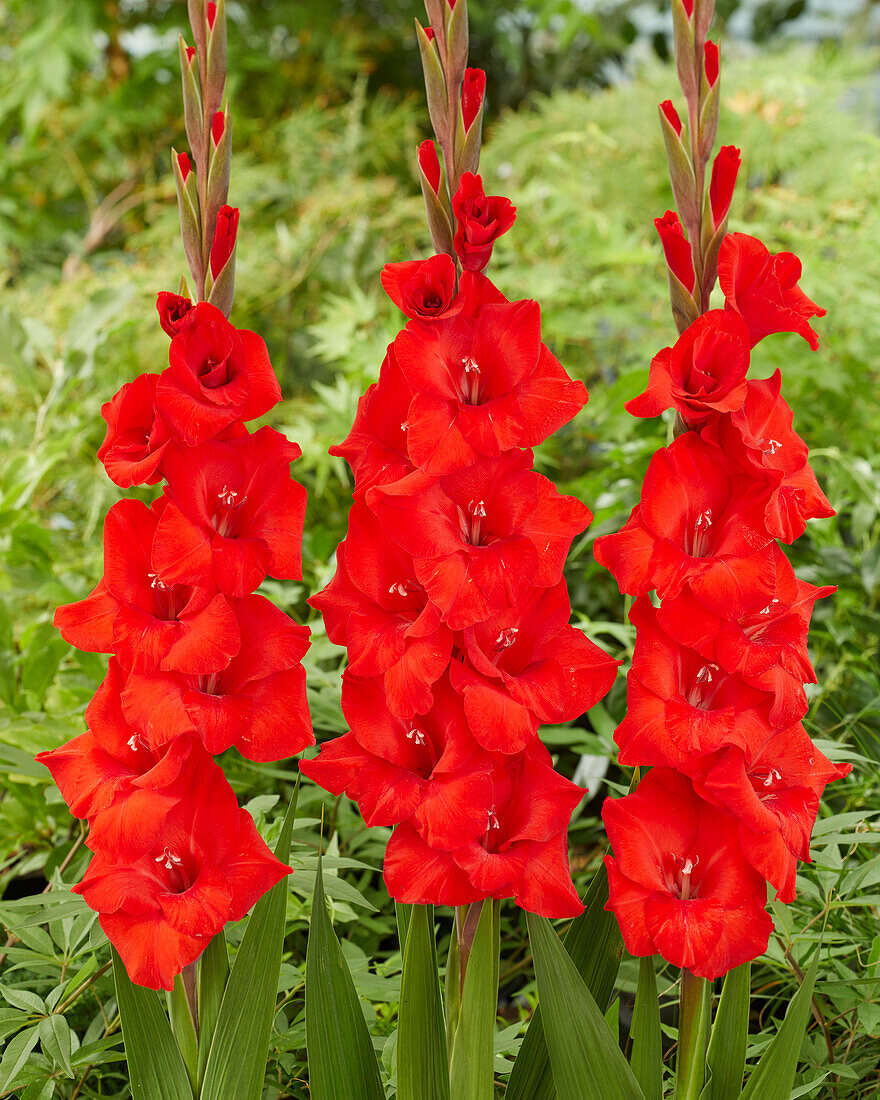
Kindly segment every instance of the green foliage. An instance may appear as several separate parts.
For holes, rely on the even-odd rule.
[[[128,1085],[107,944],[94,915],[69,890],[87,863],[83,834],[33,755],[82,732],[82,711],[104,674],[105,658],[71,651],[50,627],[54,606],[85,596],[101,575],[100,521],[118,495],[94,457],[104,433],[99,408],[124,382],[167,361],[167,343],[154,318],[155,292],[176,287],[182,268],[165,146],[179,136],[177,88],[156,78],[166,61],[148,57],[149,75],[113,85],[104,79],[106,56],[79,21],[107,30],[103,6],[71,2],[65,33],[82,38],[94,71],[74,53],[64,92],[25,130],[20,106],[8,106],[20,68],[0,75],[0,123],[8,151],[0,171],[0,219],[6,250],[0,376],[0,922],[13,933],[2,961],[0,1092],[36,1100],[126,1096]],[[827,308],[818,355],[792,334],[768,338],[754,350],[754,376],[782,368],[784,391],[837,517],[813,525],[791,554],[804,580],[839,584],[839,593],[817,606],[811,644],[818,675],[807,725],[824,752],[854,764],[854,775],[829,790],[794,906],[771,905],[778,932],[753,974],[747,1073],[771,1042],[814,951],[820,914],[832,894],[809,1031],[800,1046],[795,1088],[808,1097],[869,1100],[880,1086],[880,936],[877,932],[880,726],[880,480],[877,346],[880,143],[874,131],[873,54],[770,52],[725,64],[721,140],[743,145],[745,162],[730,224],[802,256],[806,291]],[[333,575],[332,551],[344,534],[351,487],[344,465],[326,453],[350,428],[359,393],[377,376],[384,348],[403,320],[378,287],[381,264],[428,253],[412,153],[425,127],[421,96],[399,97],[359,73],[384,31],[377,24],[360,39],[334,34],[330,20],[314,29],[315,52],[271,39],[270,57],[240,46],[231,198],[243,208],[234,322],[264,333],[288,399],[269,419],[304,447],[297,473],[310,490],[302,583],[266,582],[266,594],[314,631],[307,665],[316,734],[323,739],[345,729],[339,703],[340,653],[304,601]],[[595,522],[575,548],[568,570],[575,620],[615,654],[628,658],[633,638],[616,585],[592,560],[592,538],[619,526],[635,503],[649,455],[665,441],[666,423],[633,421],[622,405],[643,387],[650,357],[674,337],[652,219],[670,204],[655,106],[673,87],[672,73],[649,67],[638,81],[592,95],[561,89],[490,125],[482,170],[489,190],[510,193],[519,209],[517,226],[498,243],[492,275],[508,296],[540,299],[546,340],[568,369],[588,383],[592,399],[579,419],[539,450],[541,467],[595,510]],[[379,872],[388,829],[366,830],[356,808],[303,783],[296,822],[285,943],[263,1100],[308,1097],[302,976],[322,811],[329,841],[323,885],[388,1092],[395,1068],[394,1026],[401,976],[394,913]],[[507,904],[502,907],[501,1029],[496,1032],[495,1072],[500,1089],[536,999],[524,918]],[[611,737],[625,704],[622,674],[610,696],[586,717],[544,733],[561,769],[571,776],[580,753],[614,754]],[[270,843],[280,835],[278,792],[293,787],[294,763],[254,764],[229,753],[222,763]],[[596,799],[586,802],[570,831],[576,880],[582,893],[604,850]],[[105,195],[133,180],[132,206],[89,248],[91,223]],[[618,977],[624,1037],[639,968],[627,959]],[[667,1023],[675,975],[658,968],[665,1051],[676,1037]],[[448,913],[438,912],[438,956],[447,954]],[[232,962],[244,930],[229,929]],[[167,4],[167,27],[179,21],[180,5]],[[15,34],[40,34],[36,15]],[[614,769],[611,789],[625,788],[629,777]]]

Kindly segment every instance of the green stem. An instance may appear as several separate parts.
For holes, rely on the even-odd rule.
[[[494,1095],[494,1035],[497,1010],[500,940],[500,902],[488,900],[457,911],[456,932],[458,941],[461,976],[461,994],[457,1027],[451,1043],[450,1072],[451,1095],[455,1100],[491,1100]]]
[[[195,969],[198,963],[192,963],[175,978],[173,990],[167,994],[167,999],[171,1028],[180,1050],[194,1094],[198,1097],[199,1089],[198,1062],[197,1011],[195,984]]]
[[[686,969],[681,969],[678,1048],[674,1100],[698,1100],[704,1084],[709,1030],[711,987],[707,980],[696,976]]]

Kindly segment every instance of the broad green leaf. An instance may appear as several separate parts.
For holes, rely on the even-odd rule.
[[[708,1081],[701,1094],[700,1100],[736,1100],[742,1091],[748,1034],[750,995],[750,964],[746,963],[729,971],[725,977],[720,1000],[712,1028],[707,1058],[707,1069]]]
[[[640,958],[639,978],[631,1027],[632,1047],[630,1062],[633,1073],[647,1100],[662,1100],[662,1042],[659,1005],[653,956]]]
[[[437,956],[433,925],[433,906],[407,906],[409,919],[403,965],[398,1024],[397,1053],[397,1074],[398,1100],[449,1100],[450,1094],[445,1028],[439,981]]]
[[[680,980],[679,1019],[674,1100],[698,1100],[704,1087],[711,1012],[711,983],[683,968]]]
[[[527,920],[542,1011],[542,1021],[556,1089],[559,1100],[582,1100],[586,1097],[600,1097],[604,1100],[644,1100],[644,1095],[625,1058],[611,1035],[603,1015],[549,920],[527,912]]]
[[[607,871],[602,863],[591,881],[584,900],[585,912],[571,923],[563,941],[565,948],[601,1011],[605,1011],[609,1003],[617,976],[623,944],[616,918],[604,908],[608,898]],[[556,1095],[542,1023],[542,1008],[539,1004],[531,1020],[510,1076],[505,1100],[555,1100]]]
[[[319,860],[316,876],[307,949],[305,991],[305,1019],[310,1078],[310,1095],[317,1100],[385,1100],[376,1056],[351,976],[329,918],[323,885],[322,868]]]
[[[497,1009],[500,941],[500,903],[488,900],[482,903],[482,909],[468,959],[461,994],[458,1024],[452,1043],[450,1066],[451,1096],[464,1100],[492,1100],[494,1093],[494,1038]]]
[[[198,1000],[199,1010],[198,1069],[199,1081],[203,1080],[211,1047],[230,970],[225,932],[221,930],[210,942],[201,958],[199,966],[199,991]]]
[[[157,993],[132,983],[115,949],[111,947],[116,994],[124,1040],[133,1100],[192,1100],[193,1093],[183,1061]]]
[[[817,974],[821,947],[821,943],[816,950],[810,967],[800,988],[792,1000],[776,1035],[752,1072],[745,1087],[740,1095],[740,1100],[788,1100],[795,1077],[798,1059],[810,1014],[812,996]]]
[[[0,1063],[0,1093],[4,1093],[15,1080],[38,1041],[40,1036],[38,1027],[34,1026],[18,1033],[6,1044]]]
[[[262,1094],[270,1035],[275,1012],[286,916],[288,885],[286,875],[258,901],[249,919],[233,966],[225,986],[207,1060],[200,1100],[259,1100]],[[284,863],[288,862],[299,788],[299,778],[275,848],[275,855]],[[214,958],[212,965],[215,979],[219,983],[225,979],[222,965]],[[216,988],[210,996],[216,1000]]]
[[[64,1016],[59,1014],[53,1014],[43,1018],[40,1022],[39,1029],[41,1046],[44,1053],[48,1054],[59,1069],[63,1070],[66,1076],[72,1078],[74,1074],[71,1063],[72,1041],[70,1028]]]
[[[31,991],[8,986],[0,986],[0,995],[14,1007],[26,1011],[43,1015],[47,1014],[47,1007],[43,999]]]

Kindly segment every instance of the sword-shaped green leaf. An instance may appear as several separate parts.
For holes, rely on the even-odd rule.
[[[699,1100],[737,1100],[742,1090],[748,1034],[750,995],[750,964],[746,963],[729,971],[725,977],[720,1000],[712,1028],[707,1057],[707,1081]]]
[[[455,1100],[494,1100],[494,1037],[498,995],[500,939],[500,904],[490,899],[483,902],[478,924],[467,962],[460,1000],[458,1024],[452,1043],[450,1066],[450,1091]]]
[[[647,1100],[662,1100],[662,1042],[659,1005],[653,956],[640,958],[640,969],[631,1030],[632,1042],[631,1065],[634,1074]]]
[[[437,957],[433,926],[433,906],[415,905],[410,907],[404,954],[397,1040],[397,1070],[398,1100],[450,1100],[450,1091],[443,1007],[440,992]]]

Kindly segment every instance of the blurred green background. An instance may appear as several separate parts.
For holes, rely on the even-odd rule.
[[[175,289],[184,270],[168,150],[184,147],[175,46],[186,4],[143,0],[8,0],[0,5],[0,920],[10,933],[2,962],[0,1021],[0,1098],[127,1096],[112,984],[97,970],[108,958],[106,940],[87,911],[52,921],[43,909],[84,867],[83,835],[32,755],[82,732],[82,710],[103,675],[105,657],[72,652],[50,625],[54,606],[84,596],[100,576],[102,515],[119,495],[95,459],[104,429],[100,405],[137,373],[164,369],[168,346],[153,309],[157,290]],[[753,352],[753,377],[782,368],[784,391],[837,518],[814,524],[790,552],[802,578],[840,588],[817,608],[811,640],[818,673],[807,727],[833,758],[854,762],[853,776],[830,791],[794,906],[771,905],[778,928],[766,960],[755,968],[751,1055],[764,1048],[797,983],[800,962],[818,934],[825,898],[834,891],[813,1027],[804,1043],[797,1095],[847,1098],[880,1096],[880,858],[877,854],[880,750],[880,398],[880,55],[874,45],[880,7],[860,0],[719,0],[717,29],[723,50],[721,142],[742,145],[743,165],[730,225],[802,256],[805,290],[828,310],[816,355],[794,334],[767,338]],[[313,715],[319,739],[344,730],[338,699],[341,656],[304,601],[329,579],[351,496],[346,467],[325,452],[349,430],[359,393],[377,376],[384,349],[404,320],[381,292],[377,276],[385,262],[428,255],[429,244],[414,166],[415,149],[428,130],[411,20],[422,12],[415,0],[230,2],[230,98],[235,146],[230,201],[242,207],[234,322],[264,334],[287,399],[267,420],[303,445],[297,475],[309,489],[303,584],[267,582],[265,591],[315,632],[308,664]],[[627,0],[471,0],[473,60],[490,71],[483,170],[487,191],[507,193],[518,207],[517,225],[497,246],[490,274],[508,296],[539,299],[547,344],[592,393],[585,412],[538,452],[541,468],[595,510],[595,523],[573,549],[568,569],[575,622],[625,660],[633,642],[616,585],[592,560],[592,538],[619,527],[636,500],[649,455],[667,439],[667,423],[633,421],[622,405],[643,388],[650,357],[675,338],[653,220],[671,204],[655,104],[675,92],[663,5]],[[321,807],[334,915],[393,1094],[393,1025],[400,980],[394,916],[378,871],[388,830],[366,830],[354,806],[303,785],[285,959],[266,1098],[308,1096],[302,1020],[302,968]],[[498,1062],[499,1093],[534,993],[523,923],[506,908]],[[613,757],[612,732],[625,706],[624,672],[607,701],[571,725],[544,731],[562,772],[572,775],[582,753]],[[223,762],[238,792],[271,838],[295,765],[255,766],[229,752]],[[588,797],[571,830],[576,881],[582,888],[601,855],[600,797],[629,780],[613,763],[605,786]],[[63,1012],[59,1047],[39,1041],[40,1008],[21,1004],[21,989]],[[621,1034],[627,1033],[636,973],[621,971]]]

